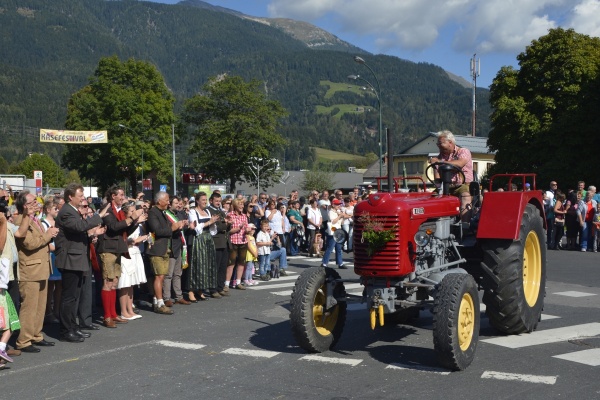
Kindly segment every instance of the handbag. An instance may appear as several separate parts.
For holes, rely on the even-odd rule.
[[[564,226],[565,222],[565,220],[563,219],[555,219],[555,225],[558,226]]]

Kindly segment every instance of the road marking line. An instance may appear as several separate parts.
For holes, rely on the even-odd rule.
[[[355,366],[359,364],[364,360],[360,359],[350,359],[342,358],[326,357],[315,355],[308,355],[301,358],[299,360],[314,361],[337,364],[343,364],[348,365]]]
[[[565,291],[563,292],[559,292],[553,293],[551,294],[572,297],[576,297],[574,298],[593,296],[597,294],[575,291]]]
[[[248,289],[255,290],[267,290],[279,288],[284,288],[292,286],[296,285],[295,284],[295,282],[286,282],[288,283],[274,284],[270,284],[270,283],[262,285],[252,286],[247,287]],[[356,283],[352,284],[346,284],[345,287],[348,291],[349,288],[350,290],[355,289],[362,287],[363,286],[359,283]],[[284,279],[289,277],[284,277],[280,279]],[[293,278],[296,279],[298,278]]]
[[[551,357],[570,361],[575,362],[592,366],[600,366],[600,348],[595,348],[591,349],[585,350],[553,356]]]
[[[198,350],[203,348],[207,346],[206,345],[196,344],[191,343],[177,342],[165,340],[159,340],[155,343],[168,347],[172,347],[185,349],[192,350]]]
[[[122,351],[141,346],[148,345],[156,344],[156,341],[148,341],[146,342],[138,343],[100,351],[84,355],[79,356],[76,358],[70,358],[62,360],[54,361],[48,363],[42,364],[37,364],[29,367],[21,368],[13,370],[11,369],[2,371],[2,376],[13,374],[21,373],[57,365],[58,364],[77,361],[102,356],[113,353]]]
[[[259,285],[252,286],[247,286],[247,289],[257,289],[258,287],[259,286],[264,289],[268,287],[267,286],[276,284],[276,282],[287,281],[293,281],[297,280],[300,276],[282,276],[284,277],[276,278],[272,278],[272,280],[271,281],[267,281],[257,280],[258,283],[259,281]],[[295,282],[291,282],[292,285]]]
[[[287,291],[270,292],[270,294],[272,294],[280,296],[288,296],[288,297],[292,295],[293,290],[285,290]]]
[[[502,372],[490,371],[486,371],[482,374],[481,378],[486,379],[494,379],[512,381],[518,381],[532,383],[538,383],[552,385],[556,384],[557,376],[543,376],[522,374],[506,373]]]
[[[558,319],[562,317],[558,316],[556,316],[544,314],[541,314],[541,319],[542,321],[554,319]]]
[[[486,339],[479,341],[515,349],[530,346],[566,341],[580,337],[588,337],[600,334],[600,323],[590,323],[565,327],[532,332],[532,333]]]
[[[419,372],[425,372],[434,373],[442,375],[448,375],[452,372],[441,368],[432,367],[421,365],[411,365],[399,363],[393,363],[389,365],[384,369],[390,369],[409,370]]]
[[[261,350],[254,350],[238,348],[230,348],[221,352],[227,354],[248,356],[252,357],[271,358],[281,353],[278,352]]]
[[[248,289],[255,290],[267,290],[279,288],[283,288],[290,287],[295,285],[295,282],[286,282],[288,283],[274,284],[267,284],[247,287]]]

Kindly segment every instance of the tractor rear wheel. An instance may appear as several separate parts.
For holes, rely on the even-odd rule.
[[[474,357],[479,335],[480,319],[480,309],[477,285],[471,274],[451,273],[444,277],[438,286],[434,300],[433,317],[433,329],[434,349],[441,365],[452,370],[464,370],[469,366]]]
[[[523,215],[518,240],[488,240],[482,243],[482,247],[484,254],[482,263],[484,296],[483,301],[486,306],[486,313],[492,326],[502,332],[509,334],[515,334],[531,332],[537,327],[543,307],[545,292],[546,270],[546,247],[544,241],[546,236],[544,231],[542,218],[539,211],[535,206],[528,204]]]
[[[339,274],[331,268],[313,267],[304,271],[297,280],[292,295],[290,317],[293,335],[300,347],[309,352],[325,352],[334,346],[341,336],[346,318],[346,301],[340,301],[327,310],[327,282],[333,280],[340,279]],[[337,299],[344,299],[346,295],[343,283],[339,282],[334,285],[333,296]]]

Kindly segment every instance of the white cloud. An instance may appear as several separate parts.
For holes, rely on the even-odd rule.
[[[450,42],[455,50],[467,53],[474,51],[483,53],[494,52],[520,52],[533,40],[547,33],[549,29],[559,26],[572,27],[578,32],[600,37],[600,0],[386,0],[272,0],[268,8],[270,15],[276,17],[288,17],[312,22],[327,20],[336,24],[340,30],[357,35],[374,36],[378,51],[403,50],[423,50],[433,46],[440,37],[440,31],[452,35]]]
[[[577,32],[597,37],[600,37],[600,20],[598,17],[600,14],[600,0],[582,0],[581,3],[575,6],[572,11],[572,15],[568,26],[573,28]]]

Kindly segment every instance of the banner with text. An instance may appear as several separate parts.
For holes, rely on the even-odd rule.
[[[40,142],[47,142],[67,144],[89,144],[108,143],[108,138],[107,131],[74,131],[60,130],[40,129]]]

